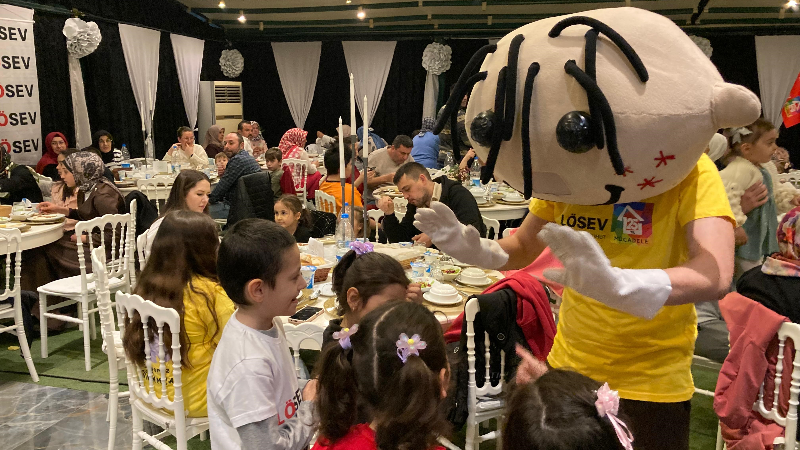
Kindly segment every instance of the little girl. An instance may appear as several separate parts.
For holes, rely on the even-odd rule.
[[[777,131],[771,123],[763,119],[759,119],[751,125],[729,131],[731,142],[731,153],[735,158],[720,172],[737,224],[735,231],[736,245],[735,271],[734,279],[738,279],[744,272],[762,263],[764,256],[778,251],[776,236],[777,222],[776,187],[768,169],[761,166],[769,163],[776,148]],[[762,181],[769,191],[769,201],[744,215],[740,204],[742,195],[747,188]],[[799,199],[791,193],[787,203],[795,204]]]
[[[419,285],[410,283],[401,264],[389,255],[373,252],[371,243],[357,243],[351,245],[352,250],[346,253],[334,268],[332,276],[332,289],[336,295],[338,304],[337,313],[342,319],[332,319],[323,334],[323,348],[332,340],[335,333],[359,323],[362,317],[383,304],[392,300],[407,299],[419,302],[422,296]]]
[[[440,407],[449,382],[449,372],[446,349],[439,322],[426,307],[410,302],[394,302],[385,304],[363,317],[358,325],[336,333],[337,345],[327,345],[320,359],[317,395],[315,399],[319,421],[319,438],[313,449],[322,450],[395,450],[399,449],[414,450],[444,449],[436,444],[437,437],[448,433],[449,426]],[[357,412],[359,405],[366,405],[370,414],[369,423],[359,423]]]
[[[213,355],[222,335],[222,331],[234,311],[234,305],[218,282],[216,266],[216,258],[219,242],[215,222],[206,214],[185,210],[177,210],[166,215],[155,238],[150,256],[140,275],[134,293],[163,307],[172,308],[177,311],[181,319],[181,358],[184,405],[190,417],[207,417],[206,382]],[[142,324],[137,313],[125,327],[123,342],[128,357],[141,368],[145,367],[144,336]],[[172,372],[171,336],[164,330],[168,372]],[[173,393],[173,387],[168,381],[167,391],[171,400]],[[153,341],[157,336],[150,335],[151,349],[156,348]],[[149,328],[151,334],[155,328],[154,321]],[[162,392],[158,381],[155,391]],[[145,369],[143,379],[147,379],[147,373]]]
[[[607,383],[603,385],[579,373],[567,370],[551,369],[534,382],[517,385],[507,404],[507,419],[503,435],[503,450],[632,450],[633,438],[624,422],[618,418],[619,397],[616,391],[611,391]]]
[[[311,220],[309,212],[304,207],[300,199],[296,195],[286,194],[280,197],[274,204],[274,219],[276,223],[292,234],[298,243],[307,243],[311,237]]]
[[[364,208],[357,206],[352,208],[352,222],[354,225],[355,230],[354,235],[357,238],[365,238],[364,227]],[[372,241],[376,241],[376,232],[377,226],[375,222],[371,217],[368,221],[369,230],[367,240]]]

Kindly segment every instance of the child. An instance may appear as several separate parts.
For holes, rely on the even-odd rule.
[[[280,316],[290,316],[296,312],[298,294],[306,284],[300,272],[300,253],[295,241],[287,231],[273,222],[261,219],[247,219],[238,222],[227,232],[219,248],[217,267],[221,284],[238,308],[223,331],[208,377],[208,411],[212,449],[301,449],[306,447],[313,434],[311,426],[312,404],[316,387],[314,381],[308,382],[301,396]]]
[[[352,245],[353,250],[348,251],[333,269],[332,280],[332,288],[338,300],[337,314],[342,319],[332,319],[323,334],[323,347],[333,340],[333,334],[358,323],[364,315],[391,300],[407,298],[414,301],[421,301],[421,291],[418,284],[410,284],[401,264],[389,255],[372,252],[372,244],[358,243]]]
[[[357,206],[352,208],[352,222],[354,225],[355,230],[354,235],[357,238],[365,238],[364,227],[364,207]],[[368,236],[368,241],[376,241],[376,233],[377,225],[373,219],[369,217],[368,222],[369,231]]]
[[[325,347],[318,368],[317,414],[319,419],[319,439],[313,448],[320,450],[354,449],[359,450],[391,450],[400,449],[415,450],[444,449],[436,445],[437,437],[448,433],[449,426],[440,407],[449,382],[449,372],[446,349],[439,322],[426,307],[410,302],[392,302],[381,306],[365,316],[357,326],[337,334],[338,345],[332,344]],[[370,414],[369,423],[359,423],[357,411],[359,405],[366,405]]]
[[[268,171],[270,175],[271,184],[275,201],[285,194],[296,194],[295,186],[291,171],[288,167],[285,167],[281,165],[282,157],[280,149],[274,147],[267,150],[264,156]]]
[[[339,149],[330,149],[325,152],[324,159],[324,164],[327,174],[319,184],[319,190],[334,197],[336,201],[336,214],[338,215],[343,203],[340,176]],[[349,180],[353,171],[353,153],[347,148],[344,149],[345,171],[345,175]],[[357,189],[354,193],[354,206],[363,206],[362,199],[360,192]],[[346,198],[349,199],[352,188],[350,183],[346,181],[345,188]],[[355,186],[360,186],[363,182],[363,172],[355,180]]]
[[[182,326],[180,337],[181,351],[182,387],[185,407],[190,417],[207,417],[206,382],[213,355],[221,337],[222,331],[234,310],[234,305],[218,283],[216,267],[216,254],[219,243],[215,222],[206,214],[185,210],[178,210],[165,216],[154,242],[147,263],[141,273],[134,293],[161,306],[175,309],[181,317]],[[127,356],[141,368],[143,380],[148,378],[145,363],[143,326],[137,314],[125,328],[123,343]],[[170,336],[165,329],[165,349],[167,353],[167,371],[172,372]],[[151,350],[155,348],[152,334],[155,327],[154,321],[150,329]],[[173,395],[173,386],[169,382],[167,387],[170,400]],[[161,392],[160,381],[154,386],[157,393]]]
[[[307,243],[311,237],[311,220],[310,215],[299,198],[295,195],[289,194],[285,194],[278,199],[274,205],[274,218],[276,223],[281,226],[294,236],[295,240],[299,243]]]
[[[737,279],[746,271],[762,263],[764,256],[778,251],[776,236],[777,226],[777,211],[775,187],[768,169],[761,166],[770,162],[771,156],[776,149],[777,132],[771,123],[763,119],[759,119],[751,125],[730,131],[732,160],[725,169],[720,172],[737,224],[735,231],[736,244],[735,273],[733,279]],[[752,210],[747,215],[743,214],[740,203],[745,190],[760,181],[768,188],[769,196],[767,203]],[[793,204],[798,199],[794,197],[788,201]]]
[[[216,165],[218,177],[222,177],[223,175],[229,160],[228,155],[223,152],[218,152],[214,157]]]
[[[188,210],[208,214],[208,197],[211,191],[211,187],[209,179],[203,172],[191,169],[184,169],[176,177],[160,216],[157,220],[153,222],[146,232],[145,254],[150,255],[152,245],[157,234],[164,217],[172,211],[181,210]]]
[[[503,450],[632,450],[631,443],[633,439],[625,424],[617,416],[619,397],[616,391],[611,391],[608,387],[576,372],[558,369],[551,369],[534,382],[517,385],[508,402],[505,428],[503,432]]]

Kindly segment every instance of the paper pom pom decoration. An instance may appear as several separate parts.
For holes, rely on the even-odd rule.
[[[241,53],[235,49],[230,50],[223,50],[220,59],[220,66],[224,75],[230,78],[235,78],[239,76],[243,70],[244,64],[244,59]]]
[[[70,56],[78,59],[88,55],[95,51],[102,39],[99,28],[95,22],[86,22],[77,18],[71,18],[66,20],[62,33],[67,37],[67,48]]]
[[[713,51],[710,41],[708,39],[693,35],[689,35],[690,39],[699,47],[708,58],[711,58]]]
[[[451,63],[452,48],[449,46],[438,43],[432,43],[427,45],[423,53],[422,60],[422,66],[427,71],[434,75],[439,75],[449,70]]]

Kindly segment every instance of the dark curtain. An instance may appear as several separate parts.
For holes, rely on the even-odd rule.
[[[754,36],[736,35],[722,35],[720,36],[708,36],[713,49],[711,60],[716,66],[725,81],[741,85],[749,89],[760,97],[756,57],[755,40]]]
[[[398,41],[382,97],[374,118],[370,119],[371,127],[390,144],[396,135],[403,134],[410,136],[413,131],[419,129],[421,124],[424,95],[426,72],[422,65],[422,55],[425,48],[431,41],[414,40],[412,41]]]
[[[66,40],[61,32],[65,19],[59,16],[35,13],[34,18],[34,41],[37,67],[40,110],[40,120],[42,136],[40,143],[40,152],[44,155],[44,136],[53,131],[60,131],[66,136],[70,147],[75,147],[75,135],[68,65],[68,53],[66,47]]]
[[[454,86],[470,59],[479,49],[488,44],[488,39],[451,39],[445,43],[452,48],[451,67],[445,74],[446,83],[444,87],[440,85],[440,89],[445,89],[446,94],[445,101],[449,97],[452,86]]]
[[[309,132],[308,142],[314,142],[316,138],[316,132],[320,131],[331,136],[337,135],[336,130],[340,116],[344,124],[350,125],[349,77],[341,41],[323,41],[322,45],[317,83],[311,108],[304,128]],[[360,116],[357,111],[357,123],[361,123]]]
[[[158,83],[156,99],[156,105],[153,124],[153,129],[155,149],[155,156],[161,160],[172,145],[177,142],[177,129],[182,126],[189,126],[183,100],[171,40],[168,32],[162,32],[160,42],[158,76]]]

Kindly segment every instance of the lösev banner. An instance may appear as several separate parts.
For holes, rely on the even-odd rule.
[[[41,157],[43,144],[41,132],[39,93],[33,30],[33,10],[9,5],[0,5],[0,149],[10,153],[13,161],[19,164],[35,165]]]

